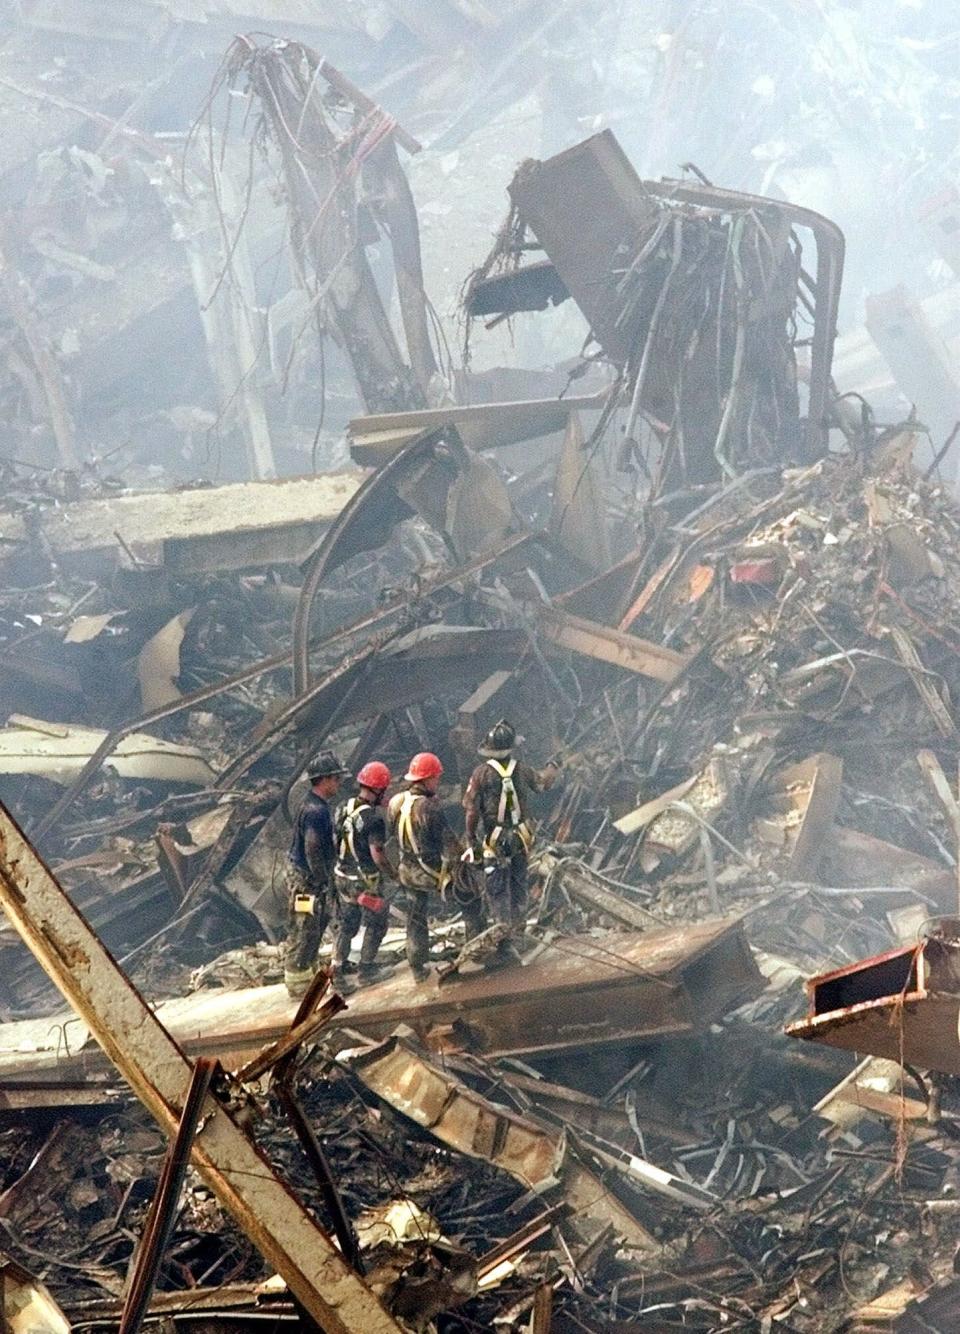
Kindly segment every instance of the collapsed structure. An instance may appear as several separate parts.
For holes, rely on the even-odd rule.
[[[446,374],[424,289],[417,214],[400,159],[420,143],[305,39],[293,41],[234,40],[177,174],[156,138],[67,98],[59,109],[98,127],[99,148],[62,147],[41,163],[49,230],[5,242],[4,312],[14,332],[2,393],[14,437],[0,529],[2,596],[0,927],[0,1094],[5,1318],[29,1308],[36,1327],[297,1321],[332,1330],[417,1329],[950,1329],[956,1308],[952,1075],[959,1073],[954,928],[960,852],[955,769],[960,516],[912,421],[885,429],[838,397],[830,376],[845,248],[838,228],[812,211],[691,180],[643,181],[609,131],[516,170],[506,222],[463,291],[466,317],[490,323],[574,301],[589,332],[564,389],[512,399],[479,376]],[[531,754],[565,753],[564,779],[539,808],[538,892],[521,967],[477,973],[449,905],[436,932],[440,979],[422,988],[398,974],[342,1001],[319,980],[298,1008],[279,984],[283,859],[294,781],[310,751],[334,741],[354,769],[374,752],[398,761],[427,742],[443,754],[454,802],[485,729],[503,713],[522,718]],[[168,300],[188,303],[218,413],[156,406],[157,436],[127,460],[132,481],[162,457],[165,480],[196,475],[213,430],[231,456],[230,485],[158,492],[122,486],[78,431],[80,395],[101,395],[83,430],[124,433],[121,342],[135,363],[150,355],[137,266],[150,255],[140,227],[167,248]],[[281,380],[303,387],[287,433],[257,373],[258,270],[283,215],[285,290],[268,311],[269,357]],[[349,461],[304,429],[329,357],[335,398],[351,373],[364,411],[348,420]],[[485,7],[400,5],[421,40],[497,21]],[[51,338],[61,270],[72,272],[68,317],[90,366]],[[251,114],[243,148],[216,113],[238,96]],[[389,240],[397,320],[373,252]],[[24,20],[45,30],[60,7],[36,4]],[[864,1059],[783,1039],[782,1027]],[[798,983],[814,972],[808,1016]]]

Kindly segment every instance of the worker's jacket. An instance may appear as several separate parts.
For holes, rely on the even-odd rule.
[[[311,791],[306,796],[297,814],[288,856],[293,867],[315,886],[322,887],[330,884],[335,857],[332,816],[327,800]]]

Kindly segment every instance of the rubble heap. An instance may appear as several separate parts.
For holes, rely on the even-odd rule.
[[[420,152],[414,134],[305,40],[233,41],[183,150],[179,182],[157,136],[60,97],[57,106],[97,130],[90,142],[30,161],[30,199],[46,226],[0,229],[10,346],[0,385],[17,451],[4,458],[0,537],[0,900],[0,1192],[5,1318],[27,1302],[43,1308],[45,1328],[281,1322],[341,1330],[831,1330],[949,1328],[957,1321],[956,927],[960,813],[952,777],[958,758],[960,512],[914,421],[885,429],[835,396],[830,374],[845,246],[836,225],[806,209],[689,180],[642,181],[609,131],[516,171],[508,220],[464,291],[466,315],[495,323],[572,300],[588,329],[580,355],[544,375],[450,373],[434,336],[413,198],[397,150]],[[397,772],[425,745],[441,754],[452,820],[485,730],[503,714],[523,721],[525,754],[562,757],[562,778],[539,802],[533,902],[514,966],[488,968],[498,929],[467,944],[455,892],[437,906],[432,980],[419,985],[402,969],[344,999],[321,972],[299,1007],[282,987],[283,867],[302,764],[320,746],[334,746],[353,772],[375,752]],[[107,375],[97,417],[73,413],[118,333],[135,324],[148,349],[157,326],[118,299],[156,248],[169,249],[164,303],[188,302],[206,408],[170,402],[170,365],[153,413],[166,463],[115,443],[148,419],[125,420]],[[510,42],[492,80],[498,98],[529,37],[529,5],[504,22],[483,6],[392,4],[434,68],[459,32]],[[251,326],[267,252],[282,255],[282,292],[268,310],[272,369],[296,389],[287,414],[254,372]],[[66,374],[49,335],[64,269],[88,367]],[[199,459],[220,416],[238,479],[208,487]],[[375,245],[389,239],[400,318],[394,322]],[[400,963],[403,896],[396,895],[383,956]],[[195,22],[148,5],[193,50]],[[25,21],[48,31],[56,6],[33,5]],[[330,387],[337,431],[315,426]],[[241,134],[226,111],[239,100],[251,114]],[[486,102],[467,97],[447,135]],[[107,448],[94,454],[84,433],[97,421]]]

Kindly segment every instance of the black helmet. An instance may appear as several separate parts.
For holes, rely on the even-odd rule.
[[[485,758],[499,759],[508,756],[518,740],[514,727],[505,719],[501,719],[488,732],[483,743],[478,749],[478,753]]]
[[[328,749],[317,753],[312,757],[306,769],[307,775],[311,782],[326,777],[343,775],[348,772],[334,753]]]

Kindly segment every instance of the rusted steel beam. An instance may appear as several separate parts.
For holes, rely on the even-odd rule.
[[[248,1070],[250,1078],[272,1067],[274,1072],[273,1087],[312,1170],[330,1213],[341,1252],[355,1271],[363,1276],[365,1269],[357,1236],[342,1199],[322,1146],[303,1110],[295,1091],[296,1059],[300,1045],[310,1035],[305,1030],[325,1012],[335,1013],[347,1004],[335,992],[319,1012],[314,1010],[331,981],[331,973],[319,969],[299,1004],[289,1032],[279,1042],[275,1043],[238,1074],[240,1081]]]
[[[371,98],[356,85],[341,71],[324,58],[321,58],[316,70],[334,88],[360,111],[392,122],[390,132],[395,141],[411,155],[417,155],[422,149],[422,144],[391,117]]]
[[[308,1014],[306,1018],[294,1024],[284,1036],[271,1044],[235,1073],[239,1083],[249,1083],[259,1078],[290,1056],[294,1056],[301,1045],[329,1023],[332,1018],[346,1008],[346,1001],[338,994],[333,994],[320,1009]]]
[[[666,683],[676,680],[689,660],[683,655],[651,642],[580,617],[573,616],[554,607],[538,610],[537,617],[541,633],[553,643],[581,654]]]
[[[289,1081],[283,1081],[277,1089],[277,1095],[304,1154],[309,1164],[332,1217],[334,1230],[343,1256],[358,1275],[364,1275],[365,1268],[357,1236],[344,1205],[322,1146]]]
[[[119,1334],[136,1334],[149,1307],[162,1257],[170,1238],[182,1188],[190,1159],[192,1144],[217,1065],[211,1058],[202,1057],[194,1066],[179,1125],[166,1153],[135,1260],[119,1325]]]
[[[167,1133],[175,1134],[182,1118],[184,1095],[194,1067],[100,942],[7,811],[0,804],[0,905],[50,978],[95,1035],[106,1054]],[[335,1334],[399,1334],[399,1327],[343,1259],[328,1236],[276,1174],[272,1166],[222,1104],[208,1096],[203,1106],[204,1125],[192,1142],[191,1158],[198,1173],[321,1328]]]
[[[407,969],[351,995],[344,1026],[370,1039],[383,1039],[404,1023],[427,1043],[435,1032],[452,1029],[486,1056],[547,1054],[660,1042],[704,1031],[724,1014],[758,995],[765,982],[753,959],[740,922],[727,919],[636,932],[612,932],[604,936],[558,937],[528,964],[508,970],[450,978],[439,988],[417,984]],[[232,992],[218,1001],[202,995],[202,1018],[179,1000],[169,1022],[188,1054],[217,1055],[225,1065],[236,1067],[288,1032],[293,1008],[282,985]],[[0,1106],[6,1081],[32,1080],[39,1100],[38,1078],[75,1082],[105,1073],[106,1063],[88,1049],[66,1056],[50,1051],[23,1055],[0,1051]],[[4,1035],[7,1048],[16,1047],[16,1031]],[[53,1092],[53,1101],[69,1102],[69,1095]]]
[[[531,1334],[550,1334],[552,1327],[553,1303],[554,1289],[550,1283],[542,1283],[537,1289],[535,1294],[530,1327]]]

